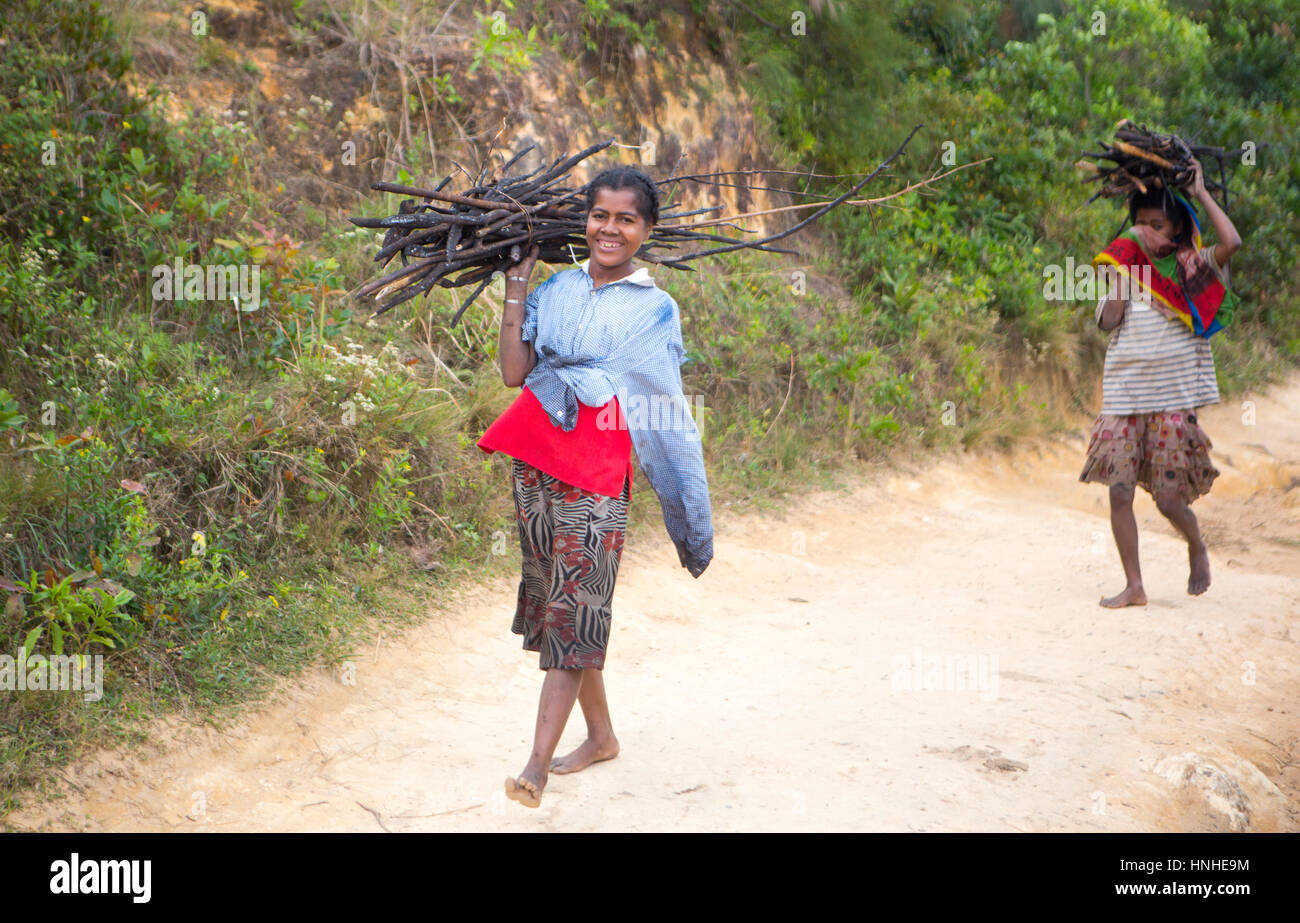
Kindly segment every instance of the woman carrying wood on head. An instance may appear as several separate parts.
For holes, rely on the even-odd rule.
[[[1137,484],[1154,496],[1158,509],[1188,542],[1190,569],[1187,593],[1198,596],[1210,586],[1209,556],[1189,504],[1208,491],[1219,473],[1209,458],[1210,440],[1198,423],[1196,410],[1220,400],[1209,337],[1227,324],[1236,299],[1227,288],[1227,262],[1242,244],[1234,225],[1205,189],[1201,165],[1195,161],[1191,192],[1211,218],[1219,243],[1203,248],[1195,210],[1185,199],[1162,187],[1131,194],[1128,207],[1133,225],[1093,261],[1105,275],[1107,288],[1097,308],[1097,325],[1111,332],[1103,371],[1103,404],[1092,430],[1081,480],[1109,484],[1112,529],[1127,581],[1120,594],[1100,600],[1102,606],[1113,608],[1147,603],[1139,566],[1137,527],[1132,505]]]
[[[539,254],[536,246],[508,272],[498,352],[504,382],[524,390],[478,442],[480,448],[510,455],[523,572],[511,631],[523,635],[523,649],[540,652],[539,667],[545,671],[532,753],[522,773],[505,781],[508,797],[536,808],[550,772],[569,773],[618,755],[602,674],[611,624],[611,601],[623,546],[632,478],[631,448],[662,504],[665,523],[683,565],[697,578],[712,559],[711,511],[700,438],[682,392],[680,366],[684,360],[679,309],[673,297],[657,288],[645,268],[633,270],[632,261],[658,219],[658,195],[654,183],[637,169],[622,167],[603,171],[588,186],[586,238],[591,256],[577,267],[557,272],[529,292],[526,286]],[[551,761],[576,699],[587,723],[587,738],[573,753]],[[646,407],[678,411],[647,417]]]

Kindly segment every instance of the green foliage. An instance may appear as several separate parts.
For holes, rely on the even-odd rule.
[[[499,75],[509,71],[521,71],[529,65],[536,51],[537,35],[537,26],[533,25],[526,33],[512,24],[505,11],[497,10],[487,13],[475,9],[474,14],[480,25],[479,36],[473,47],[473,54],[467,74],[473,75],[485,62],[494,73]],[[507,9],[513,9],[513,4],[507,1],[504,5]]]
[[[878,123],[898,85],[900,76],[917,60],[917,49],[890,26],[890,0],[872,0],[843,4],[819,4],[820,10],[796,9],[778,0],[747,3],[753,14],[730,9],[702,11],[720,29],[719,16],[732,15],[740,28],[736,65],[756,81],[755,107],[794,156],[816,162],[828,172],[849,171],[860,161],[864,139],[878,134]]]
[[[595,54],[602,63],[608,62],[613,52],[617,53],[628,47],[639,44],[648,49],[654,49],[658,46],[654,17],[647,16],[644,4],[622,0],[582,0],[581,31],[582,40],[586,49]]]
[[[14,349],[27,361],[55,356],[74,338],[70,328],[109,312],[114,316],[145,299],[152,266],[203,252],[230,216],[233,198],[217,190],[240,182],[233,169],[245,147],[246,125],[221,126],[200,122],[174,130],[157,112],[157,88],[129,91],[125,83],[131,64],[114,32],[112,17],[96,2],[15,0],[6,12],[0,33],[0,147],[4,160],[0,184],[0,346]],[[30,368],[8,369],[2,374],[13,384],[35,385]]]
[[[1295,88],[1300,82],[1300,56],[1296,52],[1296,42],[1300,32],[1300,7],[1289,0],[1171,0],[1171,7],[1205,26],[1210,41],[1209,54],[1211,71],[1234,91],[1233,95],[1250,104],[1279,103],[1294,103]]]
[[[0,432],[7,430],[21,430],[22,425],[26,422],[26,417],[19,412],[19,406],[17,402],[7,390],[0,388]]]
[[[121,148],[132,144],[149,146],[150,138],[143,101],[133,98],[121,84],[130,62],[117,45],[110,21],[97,2],[81,3],[64,0],[13,0],[6,10],[0,47],[0,138],[4,139],[5,168],[0,171],[0,202],[6,203],[2,226],[16,242],[24,236],[17,229],[27,227],[60,241],[98,242],[96,221],[103,218],[93,195],[113,169]]]
[[[261,297],[257,304],[237,306],[230,301],[200,315],[208,333],[222,342],[239,341],[238,356],[250,366],[265,371],[278,371],[281,363],[306,350],[316,350],[354,318],[354,311],[345,304],[327,313],[324,308],[329,295],[343,293],[344,280],[337,258],[306,253],[303,242],[253,221],[255,233],[237,232],[233,239],[217,238],[203,263],[209,265],[257,266]]]
[[[95,261],[93,255],[77,244],[64,249],[62,254],[39,235],[33,234],[21,248],[16,248],[6,240],[0,239],[0,344],[7,348],[18,348],[22,357],[29,360],[37,352],[50,352],[71,342],[69,326],[78,319],[86,320],[95,314],[94,299],[76,288],[79,274]]]
[[[603,80],[620,80],[627,73],[630,62],[643,51],[658,56],[662,51],[657,25],[661,11],[654,6],[632,0],[575,0],[561,4],[531,0],[528,15],[552,49],[563,55],[579,60],[585,72]]]
[[[29,629],[26,625],[21,648],[29,655],[47,650],[56,657],[68,653],[83,656],[94,652],[94,648],[114,650],[127,645],[127,637],[137,635],[140,625],[121,609],[135,597],[130,590],[105,586],[103,580],[94,586],[77,586],[78,581],[94,576],[92,571],[70,574],[55,582],[45,582],[33,571],[28,582],[17,582],[16,588],[28,595]]]

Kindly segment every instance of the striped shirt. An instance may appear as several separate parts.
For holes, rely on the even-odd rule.
[[[713,555],[711,508],[700,437],[683,392],[680,369],[685,360],[678,303],[658,287],[643,266],[623,279],[596,287],[588,271],[589,261],[556,273],[528,293],[521,335],[525,342],[534,342],[536,361],[525,382],[556,427],[572,432],[577,421],[578,402],[600,408],[616,397],[621,418],[598,424],[627,427],[640,465],[660,501],[666,528],[676,547],[680,562],[697,578],[707,566]]]
[[[1126,302],[1121,323],[1111,333],[1103,369],[1103,416],[1191,409],[1219,402],[1217,379],[1209,340],[1195,335],[1183,321],[1170,318],[1153,307],[1148,294],[1136,293]],[[1201,249],[1200,253],[1222,282],[1227,283],[1224,270],[1215,262],[1213,245]],[[1096,309],[1096,318],[1099,324],[1105,300],[1103,296]]]

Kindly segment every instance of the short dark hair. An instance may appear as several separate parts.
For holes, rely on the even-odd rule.
[[[597,188],[607,188],[612,190],[631,188],[637,191],[637,212],[650,224],[657,224],[659,216],[659,197],[657,188],[649,176],[634,167],[626,166],[619,166],[604,170],[591,181],[587,189],[587,208],[589,212],[594,207]]]
[[[1142,209],[1149,208],[1159,209],[1165,216],[1178,225],[1178,232],[1174,240],[1180,240],[1188,233],[1191,222],[1189,214],[1168,189],[1163,187],[1159,189],[1150,189],[1146,192],[1136,191],[1130,195],[1128,204],[1130,222],[1135,224],[1137,212]]]

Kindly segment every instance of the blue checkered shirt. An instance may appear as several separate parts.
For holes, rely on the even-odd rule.
[[[700,437],[683,392],[680,367],[685,361],[678,304],[669,294],[657,288],[644,266],[625,278],[596,288],[587,269],[589,261],[556,273],[528,292],[521,339],[534,344],[536,362],[525,383],[543,405],[553,425],[572,432],[577,420],[578,402],[600,408],[617,394],[623,420],[612,421],[612,413],[598,417],[598,426],[626,425],[640,465],[660,500],[666,528],[676,547],[682,565],[697,578],[712,559],[713,534],[710,501]]]

